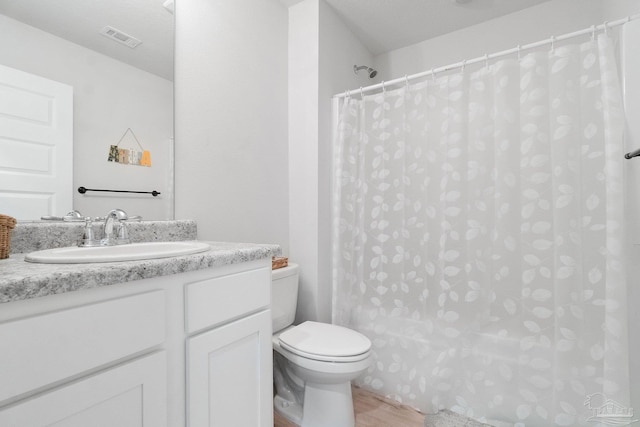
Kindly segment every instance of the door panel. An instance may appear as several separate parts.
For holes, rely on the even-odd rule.
[[[72,209],[73,185],[72,179],[73,163],[73,87],[4,66],[0,66],[0,212],[21,219],[38,219],[44,215],[63,215]]]

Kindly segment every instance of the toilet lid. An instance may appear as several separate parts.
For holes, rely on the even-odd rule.
[[[301,356],[325,360],[327,358],[349,358],[367,353],[371,347],[371,341],[365,336],[357,332],[344,327],[329,324],[307,321],[282,333],[279,338],[281,346],[292,352]]]

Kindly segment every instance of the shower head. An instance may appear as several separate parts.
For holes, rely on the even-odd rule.
[[[364,66],[360,66],[354,65],[354,74],[358,74],[360,70],[366,70],[369,76],[369,78],[373,78],[377,75],[377,71],[374,69],[365,65]]]

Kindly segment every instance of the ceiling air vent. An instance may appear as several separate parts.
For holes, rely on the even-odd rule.
[[[123,44],[133,49],[143,42],[121,31],[109,26],[105,26],[100,32],[104,36]]]

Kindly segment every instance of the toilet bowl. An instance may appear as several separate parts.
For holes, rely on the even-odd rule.
[[[274,353],[274,378],[276,393],[274,400],[274,410],[290,421],[303,427],[353,427],[355,424],[351,391],[351,381],[364,372],[371,365],[371,343],[368,338],[357,332],[344,327],[324,323],[308,321],[296,326],[290,326],[293,321],[291,301],[297,301],[297,286],[298,280],[297,265],[291,264],[285,271],[273,270],[273,285],[272,308],[274,315],[274,334],[272,338]],[[282,308],[281,303],[286,300],[289,304],[289,308]],[[292,320],[285,322],[284,317]],[[293,299],[291,292],[296,292]]]

